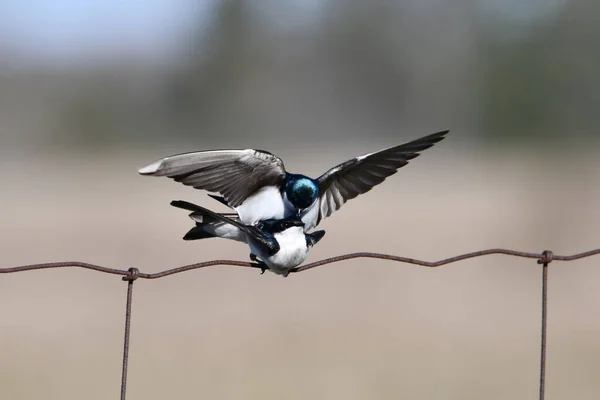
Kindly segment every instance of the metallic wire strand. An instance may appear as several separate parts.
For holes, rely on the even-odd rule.
[[[541,260],[545,253],[533,253],[504,249],[489,249],[460,255],[432,262],[387,254],[364,252],[346,254],[321,260],[298,267],[294,272],[301,272],[328,264],[356,258],[367,258],[387,260],[428,267],[438,267],[448,264],[468,259],[496,254]],[[75,267],[124,276],[128,275],[130,271],[109,268],[87,263],[75,261],[61,262],[35,264],[5,268],[0,268],[0,273],[11,273],[43,269]],[[250,262],[230,260],[212,260],[183,266],[154,273],[143,273],[139,272],[137,277],[141,279],[156,279],[192,270],[214,266],[256,267],[256,265]],[[553,261],[572,261],[600,254],[600,249],[596,249],[585,252],[567,256],[553,255]]]

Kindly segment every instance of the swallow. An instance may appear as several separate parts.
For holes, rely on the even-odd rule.
[[[220,214],[186,201],[177,200],[170,202],[172,206],[192,211],[190,216],[197,224],[184,236],[184,240],[192,240],[210,237],[223,237],[219,229],[226,229],[227,225],[234,227],[235,237],[228,238],[247,243],[250,248],[250,259],[256,263],[263,273],[267,270],[285,277],[307,259],[309,248],[320,242],[326,232],[322,230],[307,234],[304,230],[304,224],[300,218],[295,216],[277,220],[273,219],[262,221],[255,225],[245,225],[239,219]]]

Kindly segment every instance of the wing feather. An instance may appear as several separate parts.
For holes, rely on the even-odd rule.
[[[381,183],[388,177],[396,173],[398,169],[408,164],[409,161],[419,156],[420,152],[424,151],[443,139],[449,131],[441,131],[404,144],[352,159],[334,167],[318,178],[320,193],[320,207],[319,222],[341,208],[345,202],[371,190],[375,186]]]
[[[237,207],[247,198],[264,186],[279,185],[284,181],[286,172],[282,160],[274,155],[262,150],[248,149],[244,150],[215,150],[180,154],[163,158],[139,170],[139,174],[153,176],[166,176],[185,185],[221,194],[231,207]]]

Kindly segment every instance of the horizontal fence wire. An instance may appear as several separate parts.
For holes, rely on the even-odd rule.
[[[301,272],[326,265],[346,260],[361,258],[379,259],[404,263],[427,267],[438,267],[465,260],[490,255],[504,255],[532,259],[536,259],[538,264],[542,264],[542,295],[541,340],[539,393],[539,399],[544,400],[545,392],[546,350],[547,335],[548,265],[554,261],[572,261],[600,254],[600,248],[568,256],[554,255],[552,251],[547,250],[541,253],[535,253],[504,249],[490,249],[467,253],[432,262],[405,257],[379,253],[363,252],[352,253],[328,258],[295,268],[292,272]],[[154,273],[144,273],[135,268],[131,268],[127,270],[115,269],[83,262],[73,261],[35,264],[4,268],[0,268],[0,274],[5,274],[38,270],[64,268],[81,268],[109,274],[120,275],[123,281],[127,281],[127,288],[123,356],[121,387],[121,400],[125,400],[126,394],[132,303],[134,281],[138,279],[155,279],[202,268],[214,266],[231,266],[255,268],[263,268],[260,264],[249,262],[230,260],[212,260],[178,267]]]
[[[35,270],[59,268],[83,268],[105,273],[126,276],[134,275],[136,279],[156,279],[192,270],[214,266],[231,266],[260,268],[257,264],[250,262],[230,260],[211,260],[187,265],[154,273],[143,273],[136,269],[120,270],[78,261],[73,261],[33,264],[6,268],[0,268],[0,274],[21,272]],[[328,258],[300,266],[291,272],[301,272],[325,265],[351,259],[362,258],[380,259],[428,267],[438,267],[468,259],[496,254],[541,260],[545,253],[535,253],[504,249],[489,249],[459,255],[433,262],[381,253],[361,252],[345,254]],[[572,261],[600,254],[600,249],[596,249],[568,256],[551,255],[553,261]]]

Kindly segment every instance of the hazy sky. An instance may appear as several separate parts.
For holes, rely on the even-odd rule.
[[[205,15],[210,12],[212,0],[57,0],[34,0],[30,1],[10,0],[0,0],[0,49],[23,58],[60,59],[75,57],[89,57],[111,53],[137,51],[142,54],[157,52],[170,48],[182,34]]]
[[[14,56],[23,60],[64,62],[83,61],[104,58],[108,55],[132,54],[144,57],[160,57],[176,48],[182,37],[204,20],[208,23],[215,3],[222,0],[19,0],[0,0],[0,54]],[[530,23],[532,19],[543,17],[558,10],[567,0],[475,0],[472,4],[489,16],[498,20],[509,19],[517,23]],[[290,27],[299,22],[314,18],[326,0],[289,0],[282,4],[279,0],[260,0],[248,4],[254,7],[260,7],[263,15],[275,25]],[[453,0],[405,0],[405,4],[422,7],[435,7]]]

